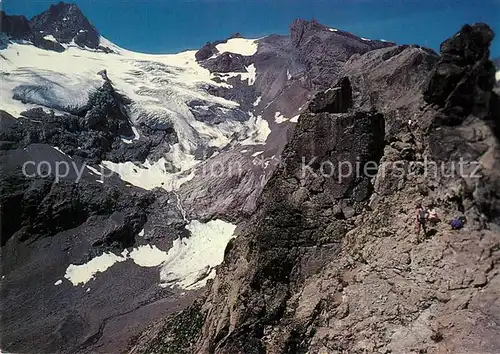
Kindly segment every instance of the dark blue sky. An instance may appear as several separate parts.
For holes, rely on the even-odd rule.
[[[200,0],[196,1],[178,0],[73,0],[103,35],[120,46],[136,51],[156,53],[168,53],[197,48],[206,42],[224,38],[235,32],[240,32],[247,38],[260,37],[271,33],[286,34],[290,23],[296,18],[315,19],[326,25],[345,30],[367,38],[391,40],[401,44],[420,44],[437,50],[442,41],[456,32],[463,23],[487,22],[498,34],[492,47],[492,57],[500,57],[500,0],[317,0]],[[46,9],[54,0],[3,0],[4,10],[11,14],[23,14],[30,18]]]

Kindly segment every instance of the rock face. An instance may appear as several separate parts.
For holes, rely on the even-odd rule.
[[[282,315],[291,294],[290,286],[320,268],[323,255],[316,253],[315,247],[322,247],[325,252],[338,253],[339,241],[348,228],[348,221],[362,210],[371,193],[369,178],[351,175],[341,178],[342,173],[334,170],[343,162],[355,164],[357,158],[362,163],[379,160],[383,144],[383,117],[375,113],[362,113],[332,116],[328,113],[321,113],[314,116],[305,115],[301,116],[297,132],[283,153],[284,162],[265,187],[258,206],[259,210],[252,219],[255,225],[249,227],[250,233],[241,235],[235,243],[226,260],[229,268],[235,266],[242,281],[235,282],[229,281],[229,287],[216,281],[212,288],[214,300],[227,296],[228,302],[212,309],[211,316],[204,322],[200,351],[255,353],[262,352],[265,348],[259,337],[278,321]],[[303,159],[309,162],[315,158],[311,170],[303,170]],[[299,261],[305,255],[316,258],[316,264]],[[238,271],[242,269],[248,270],[243,275]],[[245,312],[232,310],[244,308]],[[248,245],[240,244],[247,239]],[[303,272],[297,272],[298,266]]]
[[[490,54],[489,46],[494,37],[493,31],[485,24],[477,24],[472,26],[466,25],[453,37],[442,43],[441,48],[441,58],[432,75],[424,95],[426,101],[444,107],[449,115],[464,117],[471,113],[483,117],[488,111],[488,106],[491,92],[495,84],[495,66],[489,59]]]
[[[207,42],[204,46],[197,51],[195,55],[196,59],[196,60],[201,61],[205,60],[209,58],[213,55],[213,51],[215,46],[210,42]]]
[[[433,67],[437,60],[435,53],[418,47],[397,47],[379,49],[351,58],[341,70],[352,84],[353,109],[347,113],[316,112],[302,114],[292,138],[282,153],[282,161],[266,185],[251,219],[240,227],[238,238],[228,245],[225,259],[203,301],[144,334],[130,352],[159,353],[174,348],[176,353],[364,353],[368,352],[389,353],[498,352],[499,286],[500,282],[499,259],[500,222],[498,218],[500,159],[499,145],[488,122],[473,112],[452,127],[442,118],[455,114],[451,102],[443,108],[427,105],[423,97],[437,97],[427,87],[428,80],[436,80]],[[428,226],[427,235],[417,235],[415,228],[415,205],[418,201],[438,207],[442,221]],[[330,160],[333,166],[358,162],[364,172],[338,180],[345,170],[330,175]],[[461,213],[469,219],[464,229],[453,232],[447,222]],[[473,37],[465,37],[463,45],[485,54],[489,42],[484,40],[480,46]],[[457,53],[456,61],[465,61],[471,54],[476,60],[471,67],[480,67],[485,64],[482,56],[465,51]],[[467,78],[472,82],[489,81],[479,69]],[[471,90],[468,102],[476,101],[477,90]],[[461,160],[467,166],[458,172]],[[448,87],[460,87],[460,80]],[[190,332],[181,332],[187,323]],[[193,321],[201,315],[205,321]],[[295,40],[302,40],[299,30]],[[308,167],[302,174],[304,160]],[[472,26],[472,33],[480,28]]]
[[[163,140],[156,129],[145,130],[145,135],[134,141],[122,142],[123,136],[134,139],[125,109],[127,99],[116,92],[107,78],[103,86],[93,94],[84,108],[72,115],[57,116],[39,109],[24,111],[23,117],[15,118],[0,110],[0,198],[2,278],[2,345],[15,351],[26,352],[37,348],[44,352],[73,352],[96,345],[104,337],[103,328],[131,313],[140,314],[143,323],[148,318],[155,318],[158,312],[171,311],[179,300],[174,300],[176,293],[158,287],[158,272],[156,268],[138,267],[123,259],[125,273],[133,279],[124,287],[122,276],[99,274],[101,285],[93,281],[91,287],[74,286],[64,277],[69,264],[80,266],[102,256],[117,257],[126,249],[155,245],[168,250],[176,238],[189,238],[190,234],[176,195],[159,190],[147,191],[125,183],[110,171],[95,165],[105,158],[117,161],[144,161],[149,152],[175,132],[163,127]],[[100,291],[90,292],[90,288],[99,287]],[[141,311],[145,303],[151,310]],[[102,306],[97,313],[89,310]],[[159,297],[164,305],[156,303]],[[123,342],[128,340],[124,333]],[[147,227],[148,235],[143,234]]]
[[[225,52],[215,58],[208,60],[202,65],[212,72],[224,73],[233,72],[246,72],[245,66],[250,64],[248,59],[241,55],[227,52]]]
[[[352,91],[350,82],[348,78],[344,77],[336,86],[328,90],[317,94],[309,105],[309,110],[313,113],[329,112],[330,113],[346,113],[352,106]]]
[[[59,2],[58,4],[50,6],[48,10],[32,18],[29,22],[31,28],[35,34],[42,34],[42,36],[51,35],[60,43],[69,43],[73,41],[78,45],[82,47],[88,47],[94,49],[99,48],[99,34],[96,30],[76,5]]]
[[[30,31],[31,31],[28,20],[23,16],[11,16],[7,15],[4,11],[0,11],[0,32],[4,33],[14,39],[22,39],[29,35]]]
[[[69,4],[60,2],[51,6],[47,11],[35,16],[29,22],[24,16],[8,15],[3,11],[0,12],[1,28],[1,32],[5,34],[9,40],[23,40],[31,42],[35,47],[58,52],[62,52],[66,49],[64,45],[76,45],[84,48],[97,49],[108,54],[113,51],[106,47],[100,46],[100,34],[75,4]]]
[[[2,177],[2,189],[0,193],[2,201],[2,247],[13,234],[19,242],[32,241],[40,237],[51,237],[60,232],[77,227],[85,222],[89,217],[99,215],[124,214],[125,218],[122,222],[120,228],[104,234],[103,240],[96,242],[94,246],[103,246],[104,251],[114,250],[119,252],[124,248],[133,246],[135,242],[134,237],[142,228],[146,220],[146,209],[155,199],[146,195],[138,196],[138,200],[131,199],[120,192],[118,188],[102,188],[97,184],[86,181],[76,184],[72,181],[64,181],[54,184],[52,179],[38,179],[34,180],[25,176],[8,174]],[[139,209],[135,209],[134,205],[141,205]]]
[[[242,166],[240,174],[232,171],[221,178],[199,174],[182,186],[180,192],[184,205],[198,217],[208,218],[212,215],[226,215],[233,220],[239,220],[253,212],[258,197],[277,164],[280,155],[293,130],[293,122],[309,105],[312,97],[317,97],[314,105],[329,104],[332,111],[343,112],[350,106],[350,98],[346,96],[337,97],[336,89],[330,91],[343,76],[340,69],[350,57],[371,51],[375,48],[393,48],[394,43],[363,39],[343,31],[335,31],[314,21],[297,20],[290,27],[290,35],[272,35],[259,39],[256,52],[250,56],[244,56],[231,53],[222,53],[208,60],[217,53],[216,46],[219,42],[209,43],[196,54],[200,65],[208,69],[217,81],[228,83],[231,87],[210,87],[210,93],[239,103],[242,112],[251,112],[254,117],[261,117],[268,122],[271,131],[263,148],[256,147],[245,155],[236,149],[217,156],[206,163],[203,167],[203,171],[210,171],[222,165],[228,170],[233,166]],[[226,114],[215,106],[209,107],[202,102],[194,101],[191,111],[198,120],[217,122],[225,120]],[[251,64],[257,73],[254,82],[242,76],[251,77],[249,72]],[[326,92],[324,96],[316,95],[317,91]],[[256,160],[251,155],[261,153]],[[284,117],[283,121],[277,120],[280,115]],[[372,107],[366,107],[365,111],[370,111]]]
[[[345,168],[348,164],[365,163],[379,160],[383,150],[384,128],[383,116],[375,112],[335,113],[330,107],[330,111],[302,114],[295,134],[283,152],[283,162],[266,185],[248,229],[230,246],[223,272],[229,276],[230,269],[238,269],[235,278],[243,276],[238,282],[228,281],[229,288],[218,282],[213,284],[213,301],[227,297],[228,303],[211,310],[214,321],[207,317],[203,327],[205,340],[200,347],[201,352],[227,352],[256,353],[264,350],[256,336],[281,317],[289,295],[288,287],[305,275],[297,272],[296,267],[306,267],[308,272],[314,272],[321,264],[323,255],[313,250],[319,245],[325,249],[321,252],[336,253],[344,233],[348,230],[349,221],[362,211],[372,191],[370,177],[348,172]],[[157,342],[151,347],[144,348],[145,352],[171,347],[170,337],[166,337],[160,347]],[[300,264],[298,257],[305,254],[319,258],[316,263]],[[349,87],[344,84],[340,89],[340,97],[350,96]],[[246,328],[231,335],[233,328]],[[246,313],[235,310],[247,308]],[[250,303],[243,302],[244,296]]]
[[[423,100],[424,89],[434,98],[442,87],[450,87],[433,68],[444,60],[431,50],[366,39],[310,21],[295,21],[288,35],[272,35],[256,40],[237,40],[242,47],[229,45],[225,48],[243,53],[218,53],[216,40],[198,51],[160,57],[116,49],[120,55],[105,55],[97,44],[98,34],[74,5],[58,4],[30,21],[38,30],[23,35],[26,21],[19,17],[10,21],[7,68],[3,76],[16,100],[9,99],[5,109],[17,112],[22,103],[37,106],[13,117],[0,110],[0,200],[2,221],[1,348],[15,352],[122,352],[132,337],[133,352],[208,353],[435,352],[496,352],[498,282],[499,176],[496,114],[500,100],[479,83],[489,82],[486,74],[487,28],[472,25],[463,42],[448,45],[453,66],[467,62],[472,72],[465,85],[475,106],[465,117],[456,107],[454,88],[441,105]],[[209,258],[204,236],[225,232],[201,222],[216,218],[239,223],[238,238],[227,244],[225,260],[204,296],[172,318],[165,317],[198,296],[191,283],[214,273],[211,265],[184,276],[164,268],[172,258],[192,260],[192,249]],[[435,203],[444,222],[429,227],[428,234],[417,239],[414,229],[414,204],[420,200]],[[104,257],[119,262],[87,282],[74,283],[66,274],[70,266],[94,265]],[[425,169],[424,162],[458,166],[461,158],[481,165],[479,177]],[[469,221],[464,230],[451,233],[446,221],[462,212]],[[40,57],[72,60],[82,64],[61,72]],[[63,178],[53,178],[48,170],[65,167],[70,169]],[[30,44],[59,52],[70,46],[82,46],[61,54],[30,48]],[[145,324],[164,317],[136,341]],[[159,185],[174,192],[157,189],[146,191],[123,180],[148,188]],[[25,58],[26,66],[17,65],[17,56]],[[91,78],[98,70],[104,82]],[[77,95],[90,89],[88,100]],[[165,288],[173,282],[184,289]],[[176,264],[189,271],[191,263]]]
[[[33,109],[23,112],[23,116],[19,121],[3,112],[0,117],[2,125],[6,127],[0,134],[0,139],[6,147],[12,149],[25,147],[31,144],[42,143],[57,146],[69,155],[78,157],[89,163],[97,163],[105,159],[116,162],[133,161],[144,161],[153,150],[160,154],[168,152],[168,144],[176,142],[177,136],[172,127],[144,127],[144,136],[133,144],[125,143],[122,137],[134,142],[135,138],[126,108],[130,101],[122,95],[116,92],[107,76],[104,74],[104,81],[101,87],[90,94],[87,104],[80,108],[65,107],[66,111],[73,112],[64,116],[58,116],[46,113],[40,108]],[[21,87],[17,98],[22,101],[29,98],[22,95],[28,91]]]
[[[394,46],[394,43],[385,42],[376,40],[363,39],[346,32],[328,28],[315,21],[296,20],[290,27],[290,33],[292,44],[297,50],[299,58],[308,69],[308,74],[313,85],[317,85],[321,88],[326,89],[332,86],[331,78],[338,76],[343,64],[354,54],[362,54],[368,51],[379,48]]]

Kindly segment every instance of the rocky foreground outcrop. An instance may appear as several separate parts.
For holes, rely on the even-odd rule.
[[[227,246],[225,260],[205,296],[186,310],[152,326],[131,348],[132,353],[447,353],[496,353],[500,351],[500,342],[496,334],[500,331],[500,219],[500,150],[494,129],[499,117],[494,105],[498,98],[490,91],[491,74],[486,54],[493,35],[488,26],[480,24],[465,27],[443,44],[441,56],[420,47],[383,48],[350,58],[341,71],[351,82],[353,105],[345,114],[325,109],[339,104],[315,104],[301,116],[292,138],[284,150],[281,161],[258,201],[257,210],[248,222],[239,226],[239,236]],[[428,228],[427,235],[418,238],[415,228],[415,206],[417,202],[438,206],[442,221]],[[461,213],[469,219],[464,230],[452,231],[447,222]],[[339,88],[337,97],[351,97],[351,93]],[[326,91],[316,102],[323,102],[329,95]],[[340,167],[353,166],[350,174]]]
[[[493,31],[485,24],[474,26],[465,25],[457,35],[442,43],[441,48],[442,57],[434,70],[427,89],[424,93],[424,97],[427,102],[437,104],[445,109],[447,116],[465,117],[472,113],[480,116],[488,110],[490,94],[495,84],[495,65],[489,60],[490,56],[489,46],[493,39],[494,35]]]

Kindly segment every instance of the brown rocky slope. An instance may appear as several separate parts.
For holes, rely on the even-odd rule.
[[[385,48],[354,56],[346,63],[342,73],[352,83],[322,94],[332,102],[322,105],[316,101],[309,113],[302,114],[293,136],[282,154],[282,160],[260,197],[257,210],[246,224],[239,227],[239,236],[227,247],[225,260],[205,296],[183,312],[154,325],[139,338],[130,351],[135,353],[500,353],[500,273],[500,150],[495,134],[498,130],[498,97],[491,93],[494,84],[488,48],[494,34],[485,24],[464,27],[441,46],[441,56],[420,47]],[[419,201],[436,204],[443,221],[428,229],[427,236],[418,240],[415,229],[415,204]],[[469,221],[461,231],[452,231],[447,221],[463,213]],[[347,162],[354,166],[369,167],[366,172],[349,174],[337,168]],[[302,160],[310,167],[304,170]]]

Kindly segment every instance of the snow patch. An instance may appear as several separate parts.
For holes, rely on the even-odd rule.
[[[496,81],[500,81],[500,70],[496,72],[495,77]]]
[[[72,158],[64,152],[58,147],[53,147],[53,148],[65,156],[69,158]]]
[[[332,32],[336,32],[339,30],[334,28],[329,28],[328,30]]]
[[[205,285],[206,280],[215,277],[214,267],[222,263],[226,246],[233,235],[236,226],[221,220],[212,220],[205,224],[193,219],[185,228],[191,232],[191,237],[187,238],[174,240],[172,248],[167,252],[160,250],[154,245],[145,245],[134,248],[130,252],[126,249],[119,255],[112,253],[105,253],[81,265],[69,265],[64,276],[75,286],[82,284],[83,286],[91,280],[95,278],[98,273],[104,272],[115,264],[130,259],[139,267],[156,267],[163,265],[160,271],[160,278],[164,286],[177,286],[188,289],[196,289]],[[59,280],[53,285],[60,285],[63,280]]]
[[[165,286],[178,286],[182,288],[190,290],[200,288],[206,284],[206,280],[215,277],[215,271],[214,267],[222,263],[224,255],[224,251],[228,243],[234,236],[235,225],[219,220],[212,220],[207,223],[202,223],[196,220],[192,220],[186,227],[191,233],[191,237],[187,238],[174,240],[173,246],[168,253],[168,258],[163,265],[160,274],[160,278]]]
[[[265,144],[268,137],[271,132],[268,122],[261,117],[260,115],[256,117],[250,113],[251,116],[248,122],[249,138],[248,138],[241,142],[241,145],[254,145]]]
[[[364,41],[371,41],[371,39],[366,39],[368,38],[359,37]]]
[[[142,164],[137,165],[129,161],[122,163],[114,163],[110,161],[102,161],[102,166],[118,174],[121,179],[134,185],[145,189],[150,190],[156,187],[160,187],[168,191],[176,190],[184,183],[194,178],[194,172],[192,171],[189,173],[183,171],[172,173],[167,171],[166,166],[170,164],[165,158],[162,158],[152,164],[148,159]],[[184,167],[188,166],[190,163],[182,160],[177,156],[174,162]]]
[[[102,175],[101,172],[100,172],[95,168],[88,165],[85,166],[91,171],[91,172],[100,176]]]
[[[290,119],[290,122],[297,123],[300,115],[297,115],[293,117]]]
[[[117,262],[121,262],[125,260],[125,258],[116,255],[112,253],[104,253],[99,256],[94,258],[87,263],[80,265],[76,265],[70,264],[68,267],[64,276],[67,279],[75,286],[81,284],[85,285],[89,281],[95,277],[97,273],[100,273],[105,271]]]
[[[283,123],[289,120],[289,118],[285,117],[278,111],[279,112],[275,112],[275,122],[279,124]]]
[[[258,98],[253,102],[253,106],[256,107],[258,106],[262,99],[262,96],[258,96],[260,97],[256,97]]]
[[[239,54],[245,56],[249,56],[254,55],[257,51],[258,46],[255,39],[235,38],[231,38],[225,43],[217,44],[216,49],[220,52],[218,53],[230,52],[235,54]]]
[[[168,253],[160,250],[156,246],[147,245],[141,246],[135,249],[130,252],[129,257],[133,260],[136,265],[143,267],[155,267],[161,265],[164,261],[168,259],[167,257]]]
[[[62,280],[61,279],[57,280],[54,284],[56,286],[61,285],[62,284]]]
[[[138,234],[138,236],[143,237],[145,233],[145,231],[143,228]]]
[[[228,79],[235,77],[240,77],[240,80],[245,81],[243,80],[248,80],[248,85],[250,86],[254,85],[256,78],[256,69],[254,64],[250,64],[249,66],[245,68],[247,72],[246,73],[240,72],[236,72],[218,73],[217,75],[213,74],[211,74],[211,78],[217,77],[221,80],[227,83]],[[230,88],[233,86],[226,83],[226,87]]]
[[[54,42],[58,42],[57,41],[53,35],[49,34],[50,35],[45,35],[43,38],[43,39]]]
[[[248,85],[251,86],[255,83],[256,79],[256,69],[254,64],[250,64],[246,69],[248,73]]]
[[[139,140],[140,136],[140,135],[136,127],[134,126],[131,127],[131,128],[134,135],[134,139],[132,140]]]
[[[264,151],[259,151],[257,152],[256,152],[251,155],[252,157],[256,157],[262,154]]]

